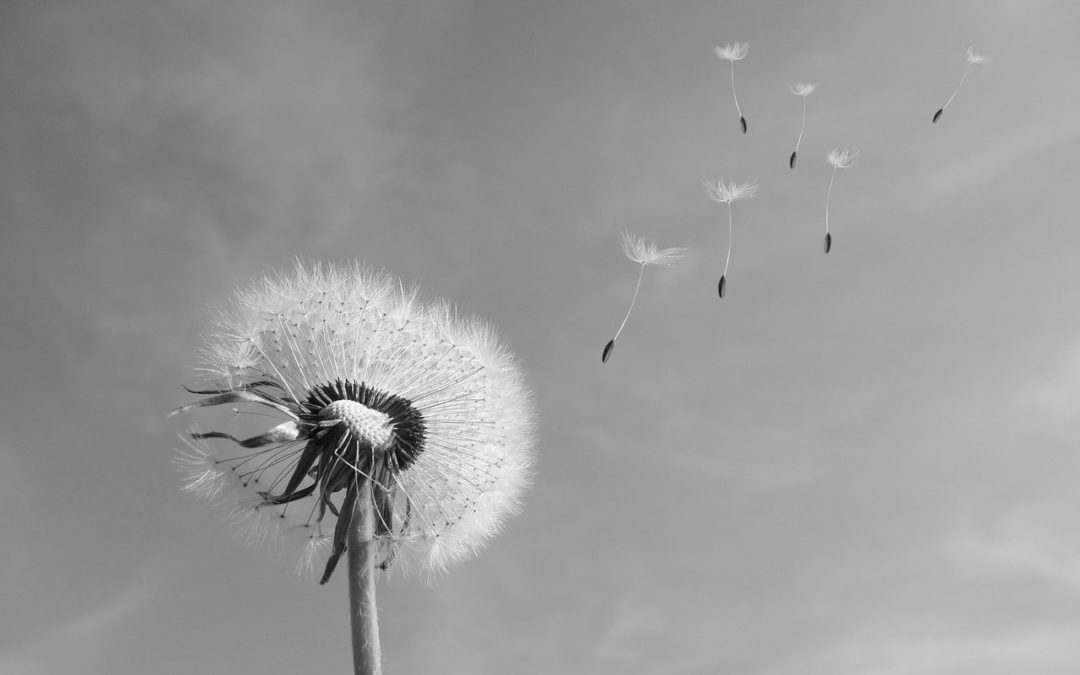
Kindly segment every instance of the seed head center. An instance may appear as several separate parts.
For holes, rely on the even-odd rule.
[[[390,417],[384,413],[366,406],[358,402],[346,399],[331,402],[320,411],[320,416],[327,420],[336,420],[347,428],[350,434],[357,440],[368,445],[377,450],[384,450],[390,446],[394,436],[394,428]]]

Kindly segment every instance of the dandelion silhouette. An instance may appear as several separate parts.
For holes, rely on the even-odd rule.
[[[749,50],[749,43],[744,43],[737,42],[727,44],[723,47],[716,46],[715,53],[717,57],[724,60],[728,60],[731,64],[731,77],[733,96],[739,118],[742,131],[745,135],[747,132],[747,123],[746,119],[742,114],[738,101],[735,88],[734,63],[745,58]]]
[[[966,58],[967,64],[960,80],[958,84],[944,105],[933,114],[932,119],[932,123],[937,123],[943,114],[945,110],[952,102],[960,90],[969,72],[972,65],[979,65],[993,62],[990,58],[979,54],[974,51],[973,46],[969,45],[966,49]]]
[[[241,404],[279,419],[265,432],[245,439],[219,431],[192,431],[175,461],[184,475],[184,489],[195,496],[222,503],[251,539],[299,545],[297,570],[328,582],[341,556],[347,551],[355,672],[381,673],[373,568],[414,567],[433,573],[474,554],[516,510],[528,477],[532,442],[532,411],[519,369],[488,326],[477,320],[460,318],[447,304],[423,305],[391,277],[357,266],[298,267],[291,277],[269,277],[241,292],[213,320],[204,346],[201,370],[211,378],[211,387],[189,391],[203,398],[174,410],[172,415],[223,404]]]
[[[799,83],[791,86],[791,91],[802,98],[803,103],[802,108],[802,115],[799,135],[792,153],[789,160],[789,168],[794,169],[796,164],[797,154],[804,133],[806,117],[806,99],[819,85],[819,83]]]
[[[833,170],[828,187],[825,217],[825,227],[826,233],[825,237],[824,250],[825,254],[829,253],[831,249],[832,238],[829,229],[829,207],[831,199],[831,193],[837,169],[846,169],[853,165],[858,156],[859,151],[853,151],[846,148],[836,147],[827,154],[827,161],[833,166]]]
[[[679,248],[658,249],[653,242],[647,241],[643,238],[636,237],[628,231],[624,231],[622,235],[623,245],[623,251],[627,258],[641,266],[633,297],[627,312],[621,324],[614,337],[605,345],[602,355],[602,363],[606,363],[611,355],[617,339],[626,325],[638,296],[644,273],[645,267],[650,265],[663,266],[669,266],[682,257],[687,249]]]
[[[708,198],[714,201],[726,204],[728,208],[729,222],[729,231],[728,248],[723,271],[718,284],[718,293],[720,298],[724,298],[726,287],[726,278],[731,256],[733,244],[733,228],[732,203],[740,199],[757,197],[758,185],[754,183],[748,183],[738,184],[734,182],[727,182],[722,178],[714,183],[704,178],[703,183]]]

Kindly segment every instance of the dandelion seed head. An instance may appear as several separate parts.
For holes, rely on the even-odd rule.
[[[199,369],[210,381],[205,389],[192,392],[204,398],[173,411],[179,413],[229,403],[278,417],[259,435],[243,439],[222,431],[192,431],[174,461],[183,475],[183,490],[222,505],[247,541],[293,550],[296,570],[306,577],[325,564],[329,572],[344,549],[344,537],[336,527],[344,500],[363,481],[370,481],[379,566],[437,571],[476,553],[517,510],[530,477],[534,414],[529,394],[513,357],[486,323],[460,315],[446,302],[426,304],[394,278],[357,266],[298,267],[291,275],[270,276],[233,296],[231,303],[215,315],[207,332]]]
[[[714,201],[728,204],[741,199],[757,197],[759,187],[757,183],[750,182],[741,184],[721,178],[715,181],[703,179],[703,183],[708,198]]]
[[[744,59],[748,54],[750,43],[736,42],[734,43],[729,43],[722,47],[718,46],[714,50],[716,55],[719,59],[732,61],[732,62]]]
[[[836,147],[827,154],[827,162],[836,168],[841,169],[848,168],[854,164],[860,152],[859,150],[852,150],[845,147]]]
[[[811,83],[799,83],[791,85],[790,89],[794,94],[805,97],[808,96],[816,90],[820,83],[816,82]]]
[[[974,50],[973,45],[969,45],[966,49],[966,58],[968,64],[975,65],[979,65],[993,62],[991,58],[987,56],[979,54]]]
[[[627,230],[622,233],[622,241],[623,251],[627,258],[636,263],[643,265],[670,266],[686,254],[687,249],[680,247],[660,249],[653,242],[634,235]]]

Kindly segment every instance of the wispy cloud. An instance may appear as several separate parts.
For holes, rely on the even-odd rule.
[[[1040,507],[1029,504],[1021,508],[1012,508],[994,520],[983,516],[979,523],[970,518],[960,524],[947,542],[946,549],[953,563],[972,573],[1031,578],[1035,577],[1060,587],[1059,591],[1080,594],[1080,536],[1073,533],[1071,517],[1066,520],[1061,514],[1068,513],[1070,498],[1048,498],[1049,503]]]
[[[1080,399],[1080,342],[1068,352],[1062,355],[1049,371],[1042,373],[1019,386],[1014,396],[1015,404],[1025,411],[1054,419],[1068,422],[1075,421],[1078,403]]]
[[[614,662],[631,664],[640,653],[643,640],[654,640],[667,634],[668,625],[656,607],[651,607],[640,594],[629,592],[621,597],[611,609],[610,619],[593,646],[593,656],[603,662]]]
[[[140,579],[131,583],[113,597],[60,624],[50,632],[24,645],[0,654],[0,671],[7,675],[42,675],[48,673],[94,673],[102,654],[122,638],[118,630],[149,606],[157,590],[145,580]]]
[[[858,631],[847,636],[830,651],[798,666],[776,672],[788,674],[858,673],[862,675],[1012,675],[1018,673],[1064,674],[1074,672],[1075,665],[1080,662],[1080,624],[1018,631],[1005,635],[985,635],[972,637],[928,636],[906,636],[878,631]]]
[[[1032,125],[1013,135],[990,140],[979,150],[974,150],[951,162],[946,162],[926,174],[922,193],[930,197],[955,199],[956,195],[975,185],[987,184],[1000,177],[1021,161],[1026,161],[1029,157],[1045,150],[1068,145],[1080,140],[1080,122],[1073,121],[1055,125]]]

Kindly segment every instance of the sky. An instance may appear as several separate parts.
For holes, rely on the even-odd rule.
[[[1080,7],[1064,2],[448,2],[11,0],[0,5],[0,340],[5,385],[0,396],[0,672],[12,674],[349,672],[347,583],[303,584],[269,551],[242,545],[215,510],[184,495],[172,462],[185,422],[165,415],[188,400],[204,322],[238,285],[301,262],[364,260],[492,322],[525,371],[539,415],[536,474],[523,511],[480,556],[431,581],[397,574],[378,583],[386,673],[737,673],[741,675],[1058,675],[1080,668],[1080,294],[1078,206]],[[619,250],[622,229],[690,250],[678,266],[648,269],[633,313],[608,364],[599,359],[627,309],[638,270]],[[702,178],[759,182],[761,196],[734,204],[735,246],[723,301],[715,293],[727,243],[726,209],[704,197]],[[858,163],[837,175],[830,203],[831,253],[821,253],[830,148],[860,148]],[[736,67],[738,98],[750,130],[740,134],[727,64],[712,49],[737,40],[752,46]],[[796,170],[787,168],[802,107],[788,85],[816,80]],[[962,76],[968,43],[995,61],[974,68],[940,122],[929,121]]]

